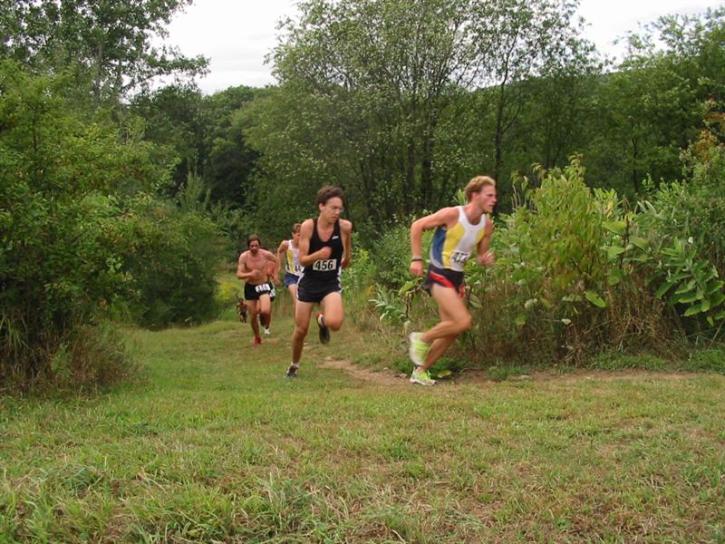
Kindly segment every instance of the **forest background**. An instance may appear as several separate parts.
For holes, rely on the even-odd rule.
[[[477,324],[445,365],[493,365],[503,360],[577,365],[602,354],[640,352],[686,357],[694,349],[717,349],[725,317],[725,185],[723,90],[725,86],[724,8],[691,17],[666,16],[630,37],[623,61],[609,62],[582,36],[573,1],[457,0],[401,0],[302,1],[299,19],[287,22],[272,59],[278,84],[264,89],[235,87],[204,97],[192,80],[206,69],[207,59],[186,57],[151,40],[187,2],[180,0],[137,0],[123,3],[76,0],[1,0],[0,30],[0,384],[11,388],[50,384],[59,388],[111,383],[133,371],[112,323],[125,322],[153,328],[208,321],[236,302],[236,292],[219,288],[217,275],[235,261],[247,235],[255,231],[270,250],[289,235],[291,224],[314,214],[313,197],[321,184],[340,184],[347,194],[347,215],[356,226],[354,266],[344,276],[348,308],[358,324],[397,339],[432,311],[408,275],[407,228],[412,218],[460,200],[459,190],[471,176],[484,172],[498,179],[496,268],[470,270],[467,296]],[[161,76],[179,76],[177,83],[155,90],[151,83]],[[721,351],[703,364],[722,369]]]

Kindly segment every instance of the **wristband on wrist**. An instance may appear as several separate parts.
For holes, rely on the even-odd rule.
[[[423,262],[423,258],[421,257],[412,257],[411,260],[411,262]]]

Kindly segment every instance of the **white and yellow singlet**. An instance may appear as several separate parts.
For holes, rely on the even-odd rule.
[[[458,206],[458,222],[449,229],[444,225],[436,228],[430,250],[430,263],[439,268],[463,272],[465,264],[483,237],[488,220],[487,216],[483,215],[479,223],[474,225],[469,222],[463,206]]]
[[[302,268],[299,262],[299,248],[295,246],[291,238],[288,242],[286,253],[286,263],[285,265],[287,273],[298,276],[302,273]]]

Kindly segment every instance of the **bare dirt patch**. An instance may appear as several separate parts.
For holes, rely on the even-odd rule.
[[[690,379],[700,374],[689,372],[671,372],[640,370],[634,369],[613,371],[601,370],[576,370],[564,373],[553,371],[536,371],[529,374],[512,375],[502,381],[514,382],[519,381],[554,382],[565,384],[586,381],[602,381],[606,382],[613,381],[666,381]],[[461,384],[472,383],[496,383],[484,369],[469,369],[455,376],[451,381]]]
[[[685,372],[680,373],[639,370],[634,369],[617,371],[593,370],[580,370],[564,373],[549,371],[538,371],[527,374],[510,376],[504,381],[508,382],[527,381],[567,384],[577,383],[585,381],[597,381],[606,382],[622,380],[627,381],[663,381],[692,379],[697,373]],[[317,365],[321,368],[341,370],[357,380],[384,386],[408,386],[408,376],[399,372],[387,369],[378,371],[372,370],[355,364],[348,360],[327,357]],[[464,385],[469,384],[492,385],[498,382],[492,379],[484,369],[469,369],[446,379],[439,380],[438,385]]]
[[[317,365],[321,368],[343,370],[352,377],[362,381],[373,383],[378,385],[393,386],[401,386],[408,385],[407,376],[396,372],[387,370],[375,371],[361,367],[347,360],[336,359],[331,357],[326,357],[322,362]]]

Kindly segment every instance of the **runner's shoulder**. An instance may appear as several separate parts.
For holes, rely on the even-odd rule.
[[[340,227],[343,233],[351,233],[352,231],[353,226],[351,221],[344,219],[340,219]]]
[[[304,220],[301,224],[300,230],[301,234],[306,232],[311,233],[313,228],[314,222],[315,221],[311,218]]]
[[[452,206],[446,207],[440,209],[429,216],[430,217],[436,220],[439,225],[446,224],[450,224],[454,223],[458,221],[459,214],[459,210],[457,206]]]

